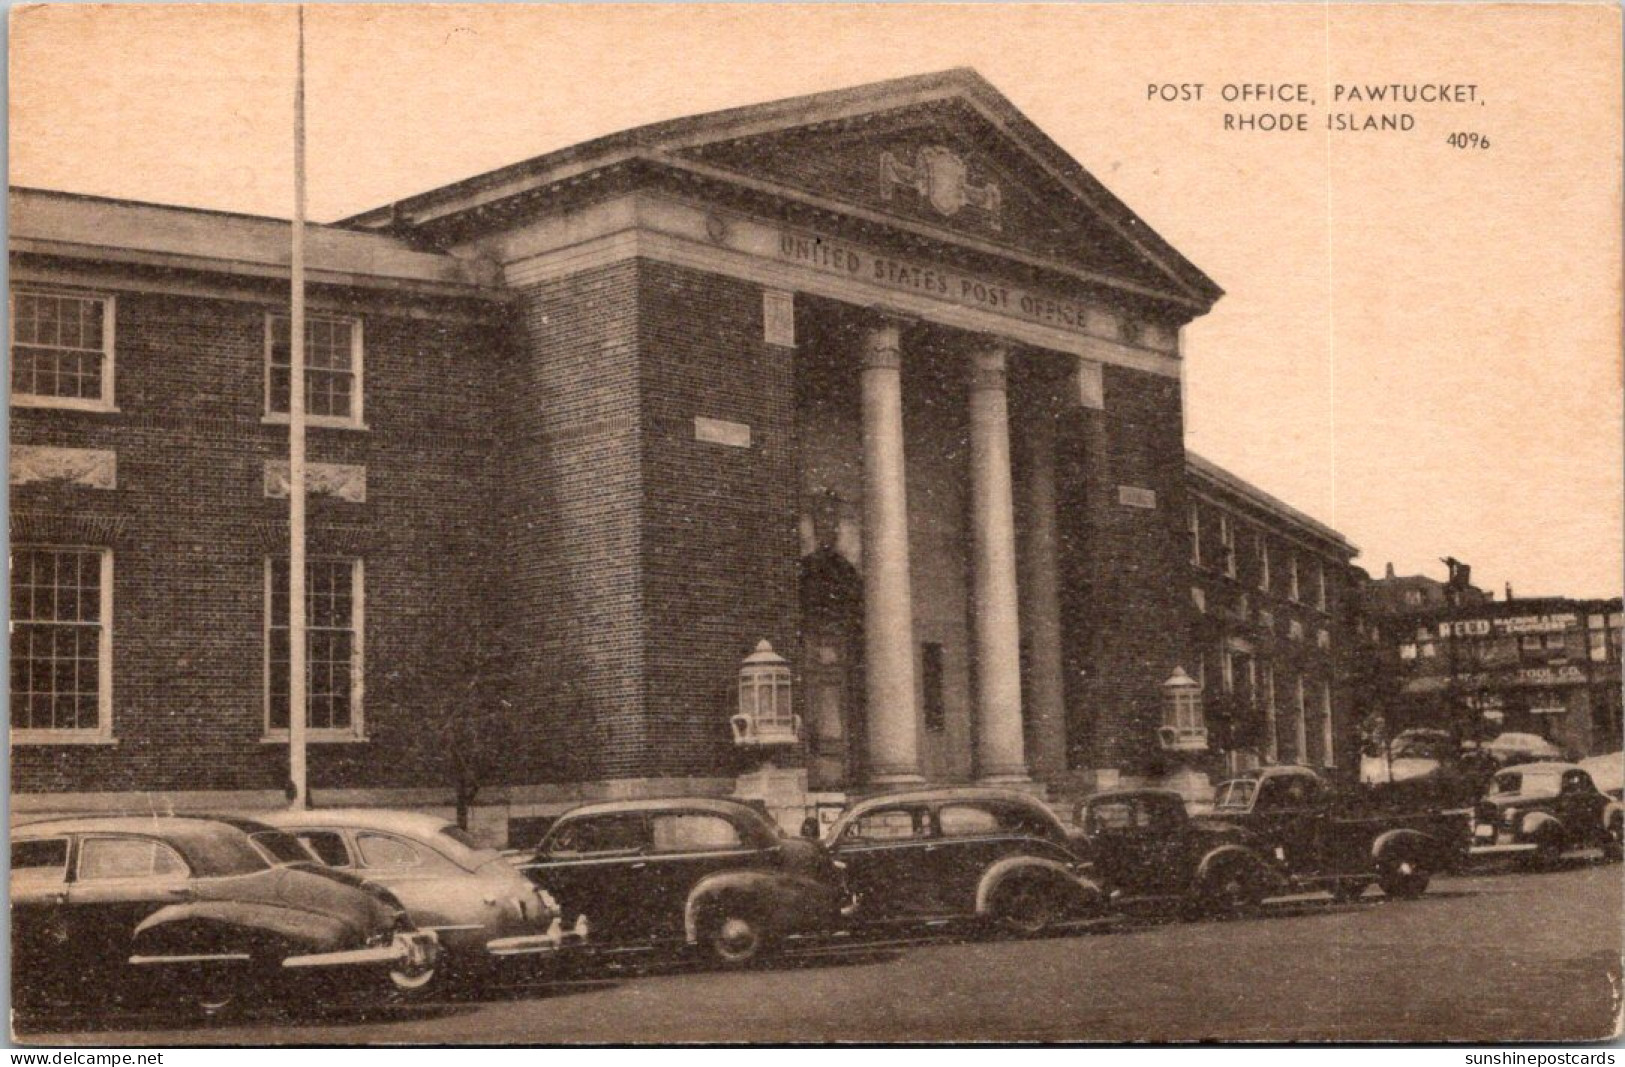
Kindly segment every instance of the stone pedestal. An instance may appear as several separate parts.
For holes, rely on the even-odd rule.
[[[809,799],[807,773],[805,768],[779,768],[769,761],[754,770],[738,777],[733,795],[738,800],[763,803],[774,822],[789,836],[798,836],[804,819],[813,812]]]

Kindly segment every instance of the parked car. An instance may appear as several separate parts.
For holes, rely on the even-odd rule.
[[[786,936],[827,931],[835,926],[846,898],[837,870],[818,843],[785,837],[766,817],[748,805],[733,800],[692,798],[595,803],[567,811],[552,825],[532,857],[517,865],[528,877],[554,892],[569,923],[584,911],[590,918],[590,937],[595,947],[685,945],[701,949],[722,966],[744,966],[775,950]]]
[[[856,900],[851,915],[855,923],[971,919],[997,924],[1023,934],[1036,934],[1062,921],[1097,913],[1104,900],[1098,885],[1086,876],[1065,827],[1048,807],[1033,796],[1022,792],[970,787],[947,787],[873,797],[851,807],[832,825],[825,838]]]
[[[1196,817],[1201,823],[1243,831],[1275,861],[1295,890],[1325,889],[1340,899],[1353,899],[1375,881],[1390,897],[1413,898],[1425,892],[1433,873],[1458,867],[1466,855],[1470,808],[1447,807],[1426,780],[1336,790],[1309,767],[1267,766],[1218,785],[1212,812]]]
[[[326,866],[351,872],[394,893],[419,928],[436,932],[450,963],[466,968],[499,958],[552,956],[580,941],[586,925],[582,919],[577,930],[563,930],[556,900],[517,871],[494,849],[483,847],[463,829],[439,817],[423,813],[374,809],[321,809],[270,813],[263,820],[294,835]]]
[[[235,998],[280,991],[309,991],[317,983],[378,984],[381,989],[419,990],[434,977],[440,951],[434,934],[417,930],[396,899],[348,875],[319,867],[297,841],[273,827],[242,819],[159,816],[58,818],[13,828],[10,877],[14,992],[36,1003],[79,999],[102,1000],[140,991],[172,993],[207,1009],[220,1009]]]
[[[1113,906],[1173,901],[1192,914],[1236,912],[1256,905],[1282,885],[1284,877],[1266,851],[1249,833],[1225,824],[1190,819],[1183,796],[1176,792],[1151,788],[1110,790],[1082,800],[1076,810],[1079,849],[1092,865],[1092,872]]]
[[[1571,849],[1599,847],[1609,859],[1621,858],[1622,808],[1619,796],[1602,792],[1587,769],[1575,764],[1552,762],[1519,764],[1496,773],[1475,812],[1473,856],[1522,853],[1535,865],[1550,866]]]

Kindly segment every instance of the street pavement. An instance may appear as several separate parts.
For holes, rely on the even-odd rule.
[[[739,974],[630,957],[582,976],[547,980],[510,972],[502,981],[412,1004],[329,1006],[290,1016],[270,1006],[229,1021],[176,1027],[176,1019],[154,1016],[46,1020],[20,1041],[72,1045],[505,1043],[1010,1041],[1462,1041],[1479,1043],[1605,1039],[1615,1033],[1620,1010],[1622,866],[1579,861],[1548,873],[1490,872],[1436,880],[1426,896],[1411,902],[1385,900],[1375,889],[1352,904],[1334,904],[1323,896],[1275,902],[1246,918],[1191,923],[1155,916],[1109,921],[1038,941],[978,940],[942,932],[799,948],[771,966]]]

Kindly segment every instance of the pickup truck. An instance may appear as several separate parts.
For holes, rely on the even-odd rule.
[[[1211,813],[1197,816],[1198,821],[1242,831],[1274,860],[1292,887],[1304,891],[1324,889],[1340,900],[1355,899],[1375,881],[1389,897],[1414,898],[1424,893],[1434,872],[1459,868],[1467,854],[1471,808],[1452,809],[1403,784],[1337,789],[1305,766],[1268,766],[1219,784]]]

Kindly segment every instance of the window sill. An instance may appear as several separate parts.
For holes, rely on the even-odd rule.
[[[10,741],[12,745],[53,746],[117,746],[120,742],[110,735],[101,732],[14,730],[10,731]]]
[[[65,410],[102,414],[116,414],[120,410],[114,403],[103,401],[92,401],[83,399],[41,396],[26,394],[12,394],[10,403],[14,407]]]
[[[307,428],[333,429],[366,432],[370,431],[370,426],[362,422],[333,419],[329,417],[319,417],[307,416],[306,421]],[[282,414],[267,414],[262,416],[261,423],[267,425],[287,426],[290,421],[289,416]]]
[[[369,739],[364,735],[346,731],[309,730],[306,735],[307,743],[333,744],[366,743]],[[272,731],[261,736],[261,744],[270,744],[285,745],[289,743],[288,731]]]

